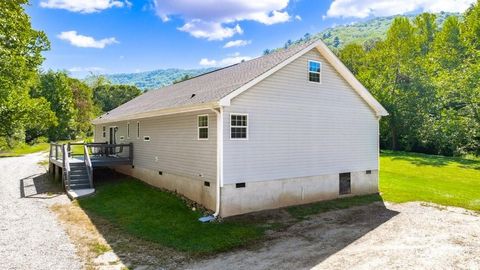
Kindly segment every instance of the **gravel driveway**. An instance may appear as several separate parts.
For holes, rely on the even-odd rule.
[[[83,268],[83,264],[75,253],[75,247],[71,242],[54,215],[47,208],[49,204],[69,199],[64,195],[51,193],[55,191],[43,176],[46,169],[36,163],[46,158],[44,154],[33,154],[22,157],[0,158],[0,269],[66,269],[71,270]]]
[[[366,269],[461,269],[476,270],[480,269],[480,215],[460,208],[442,207],[416,202],[400,204],[388,204],[378,203],[320,214],[302,222],[296,224],[284,231],[273,233],[268,241],[262,243],[260,247],[249,250],[233,251],[184,267],[188,269],[245,269],[252,270],[275,269]]]

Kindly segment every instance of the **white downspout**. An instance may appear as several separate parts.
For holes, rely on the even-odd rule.
[[[219,110],[211,109],[216,113],[217,119],[217,161],[216,194],[216,203],[215,212],[213,215],[216,219],[220,213],[221,199],[221,190],[223,175],[223,107],[219,106]]]

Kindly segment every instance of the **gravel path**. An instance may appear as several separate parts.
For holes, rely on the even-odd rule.
[[[45,169],[37,163],[46,157],[41,154],[33,154],[22,157],[0,158],[0,265],[2,269],[66,269],[71,270],[83,268],[83,264],[75,253],[75,247],[71,242],[54,215],[47,209],[49,204],[69,199],[64,195],[52,193],[59,189],[51,186],[44,177]]]

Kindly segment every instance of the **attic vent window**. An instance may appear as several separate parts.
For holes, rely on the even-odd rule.
[[[321,81],[321,63],[317,61],[308,60],[309,76],[309,81],[311,82],[320,83]]]

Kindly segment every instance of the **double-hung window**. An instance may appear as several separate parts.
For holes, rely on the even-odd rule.
[[[199,115],[198,118],[198,139],[201,140],[208,140],[208,130],[209,122],[208,115]]]
[[[102,128],[102,137],[105,138],[106,138],[106,128],[104,125]]]
[[[130,123],[127,123],[127,137],[129,140],[130,136]]]
[[[230,130],[231,134],[230,138],[233,140],[247,140],[248,138],[248,115],[246,114],[231,114],[230,117],[231,117],[230,122]]]
[[[308,62],[309,80],[311,82],[321,83],[321,62],[309,60]]]

